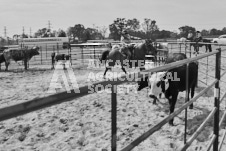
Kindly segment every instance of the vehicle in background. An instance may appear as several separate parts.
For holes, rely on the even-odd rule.
[[[215,38],[211,41],[214,43],[222,44],[226,44],[226,35],[222,35],[217,38]]]

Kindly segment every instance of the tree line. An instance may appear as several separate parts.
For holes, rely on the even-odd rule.
[[[76,25],[70,27],[65,31],[61,29],[57,30],[53,30],[46,28],[39,29],[39,30],[35,32],[31,37],[31,35],[23,34],[22,35],[16,34],[13,36],[13,40],[20,38],[24,38],[33,37],[35,38],[40,37],[64,37],[68,36],[72,42],[85,42],[88,40],[94,40],[109,39],[120,40],[121,35],[123,30],[127,30],[130,35],[135,38],[146,39],[150,39],[154,40],[159,39],[169,39],[167,38],[176,39],[182,37],[187,37],[188,33],[189,29],[190,30],[194,33],[196,32],[196,28],[191,26],[186,25],[178,28],[180,31],[180,33],[173,31],[164,30],[160,30],[156,21],[149,18],[144,18],[144,20],[140,22],[139,20],[135,18],[131,19],[121,18],[116,18],[108,27],[104,26],[101,26],[103,27],[93,25],[93,27],[87,27],[87,29],[84,25],[80,24],[74,24]],[[204,29],[200,31],[203,36],[216,36],[224,34],[226,34],[226,27],[225,27],[221,30],[214,28],[213,28],[209,30]],[[4,43],[6,41],[10,42],[8,41],[10,40],[6,39],[0,37],[0,43]],[[109,30],[109,35],[107,35],[107,34]]]

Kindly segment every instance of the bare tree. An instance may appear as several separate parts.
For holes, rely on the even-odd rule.
[[[156,26],[156,21],[154,20],[150,20],[152,19],[145,18],[143,24],[142,22],[143,29],[147,35],[148,37],[149,38],[150,38],[152,33],[157,30],[159,30],[157,24]]]

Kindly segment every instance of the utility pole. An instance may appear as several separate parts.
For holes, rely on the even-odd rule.
[[[50,21],[48,21],[48,25],[47,34],[49,34],[49,38],[51,34],[51,25]]]
[[[53,25],[49,22],[51,21],[48,21],[48,26],[49,32],[51,29],[51,25]]]
[[[4,37],[7,37],[7,30],[5,25],[4,28]]]
[[[30,26],[30,38],[32,34],[32,30]]]
[[[5,25],[4,28],[4,38],[6,39],[8,46],[9,44],[9,38],[7,36],[7,30]],[[6,43],[5,42],[5,44],[6,44]]]
[[[22,37],[25,33],[25,30],[23,25],[22,32]]]

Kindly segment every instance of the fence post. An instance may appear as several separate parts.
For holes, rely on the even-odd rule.
[[[117,142],[116,144],[117,140],[117,85],[112,85],[111,92],[111,108],[113,109],[111,109],[112,127],[111,145],[112,151],[116,151],[117,147]]]
[[[181,52],[181,43],[179,43],[180,47],[179,46],[180,50],[180,54]]]
[[[40,45],[41,57],[41,65],[42,63],[42,47]]]
[[[189,92],[188,94],[189,90],[189,63],[187,63],[186,66],[186,92],[185,103],[189,101]],[[186,140],[187,128],[187,108],[185,108],[185,123],[184,138],[184,144],[186,144]]]
[[[46,60],[48,60],[47,57],[47,43],[46,46]]]
[[[197,78],[196,83],[196,87],[198,87],[198,80],[199,72],[197,72]],[[197,65],[199,69],[199,62],[197,60]]]
[[[95,50],[95,45],[94,48],[94,61],[96,59]]]
[[[53,44],[53,52],[55,52],[55,46]]]
[[[72,67],[72,60],[71,49],[71,45],[69,43],[69,50],[70,56],[69,54],[70,57],[70,61]]]
[[[192,52],[191,47],[191,43],[189,44],[190,52],[189,50],[190,54],[190,59],[191,57],[191,50]]]
[[[57,42],[57,53],[59,53],[59,46]]]
[[[83,50],[83,46],[81,46],[81,50],[82,58],[82,63],[84,66],[84,57]]]
[[[218,151],[218,147],[219,133],[219,112],[220,102],[219,104],[220,98],[220,90],[219,86],[220,74],[221,58],[221,48],[217,49],[220,51],[216,54],[216,62],[215,66],[216,64],[215,71],[215,78],[219,81],[215,84],[214,99],[214,105],[217,109],[217,110],[214,116],[214,133],[216,136],[216,138],[213,144],[213,151]]]

